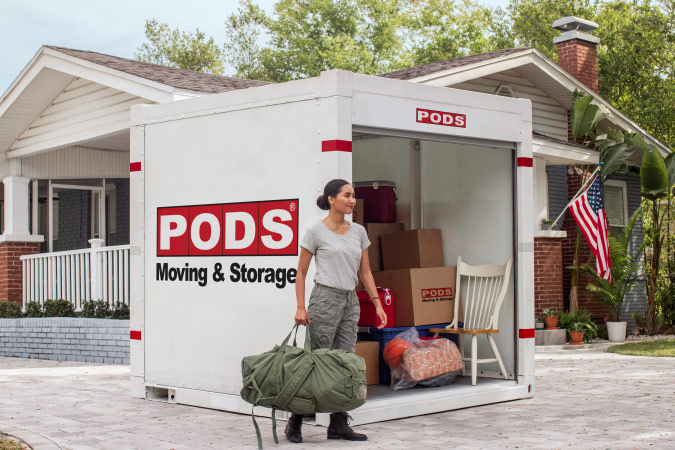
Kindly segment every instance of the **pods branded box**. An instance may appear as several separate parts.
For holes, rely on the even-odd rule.
[[[388,288],[394,293],[395,323],[395,327],[425,325],[452,322],[454,310],[456,275],[456,267],[437,267],[433,268],[422,268],[381,271],[373,274],[377,285]]]

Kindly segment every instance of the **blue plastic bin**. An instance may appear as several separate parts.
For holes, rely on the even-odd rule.
[[[360,331],[358,334],[358,340],[363,341],[375,341],[379,342],[379,380],[380,384],[390,384],[390,370],[384,361],[382,354],[384,346],[398,334],[412,327],[398,327],[378,329],[375,327],[368,327],[366,331]],[[431,328],[442,328],[447,327],[448,323],[431,325],[415,326],[420,337],[433,335],[427,331]],[[444,334],[441,336],[450,340],[458,346],[459,339],[457,334]],[[360,327],[360,330],[364,330],[364,327]],[[461,322],[459,325],[462,326]]]

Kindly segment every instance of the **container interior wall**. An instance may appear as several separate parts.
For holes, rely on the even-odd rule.
[[[252,268],[296,269],[299,256],[213,256],[157,257],[157,207],[234,203],[289,199],[298,199],[298,230],[304,230],[321,213],[315,205],[317,187],[324,184],[317,169],[316,149],[321,147],[318,134],[320,117],[317,102],[306,101],[146,125],[145,172],[146,273],[145,352],[146,384],[172,386],[238,395],[241,385],[241,361],[243,356],[262,353],[281,341],[292,328],[296,302],[294,284],[287,283],[280,289],[276,283],[243,282],[231,280],[231,264],[236,263]],[[158,281],[156,264],[166,264],[172,268],[206,268],[207,274],[205,287],[195,281]],[[213,280],[216,264],[221,264],[225,279],[221,283]],[[253,130],[250,124],[265,124],[265,130]],[[312,268],[307,279],[313,279]]]
[[[455,266],[459,255],[467,264],[504,264],[513,253],[513,152],[503,148],[492,148],[475,145],[457,144],[423,141],[421,145],[421,186],[422,224],[424,228],[438,228],[442,230],[445,264]],[[514,331],[513,270],[510,277],[510,285],[500,311],[499,333],[494,337],[507,370],[513,374],[515,348]],[[479,358],[493,358],[492,354],[484,336],[479,336]],[[480,365],[479,369],[495,372],[500,371],[496,363]]]
[[[397,222],[405,224],[405,229],[409,231],[411,222],[410,159],[410,141],[406,139],[387,137],[368,136],[361,139],[355,139],[353,143],[353,182],[385,180],[396,182],[397,203]]]
[[[409,139],[380,136],[368,136],[355,139],[353,146],[353,167],[354,181],[389,180],[397,183],[397,220],[410,229],[411,217],[411,179],[420,178],[422,212],[421,223],[424,228],[439,228],[442,232],[445,266],[455,266],[459,254],[468,264],[504,264],[513,253],[513,153],[510,149],[441,142],[421,141],[420,174],[411,174],[411,143]],[[514,374],[515,366],[513,271],[506,298],[500,312],[499,325],[500,332],[495,339],[508,372]],[[479,336],[479,358],[492,358],[485,336]],[[480,370],[499,373],[497,363],[478,366]]]

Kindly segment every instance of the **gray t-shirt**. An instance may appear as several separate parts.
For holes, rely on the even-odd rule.
[[[316,270],[314,282],[326,286],[346,290],[353,290],[358,282],[358,271],[360,264],[362,252],[369,247],[370,243],[365,228],[357,223],[351,223],[349,232],[344,235],[337,234],[329,229],[320,219],[308,228],[300,245],[314,255]]]

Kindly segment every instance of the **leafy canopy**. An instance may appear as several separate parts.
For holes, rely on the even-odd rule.
[[[170,29],[168,24],[160,23],[154,19],[145,21],[145,34],[147,41],[140,46],[135,56],[142,61],[173,67],[219,75],[223,75],[223,55],[221,50],[216,44],[212,37],[207,39],[205,34],[197,29],[194,33],[182,32],[178,29]]]

